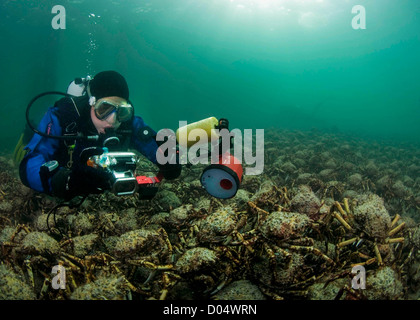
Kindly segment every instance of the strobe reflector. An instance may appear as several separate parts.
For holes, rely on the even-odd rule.
[[[211,196],[222,199],[232,198],[236,194],[242,180],[243,170],[242,166],[234,156],[228,153],[226,153],[219,157],[218,163],[212,164],[205,168],[200,179],[202,185]]]

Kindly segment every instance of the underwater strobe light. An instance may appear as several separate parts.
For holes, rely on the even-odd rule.
[[[219,157],[218,162],[210,165],[204,169],[200,179],[202,185],[211,196],[223,199],[228,199],[235,196],[242,180],[243,170],[242,166],[238,160],[234,156],[229,153],[225,153]]]
[[[231,148],[222,150],[223,143],[222,142],[223,138],[220,134],[220,130],[224,129],[228,130],[229,122],[226,118],[218,120],[214,117],[208,118],[192,123],[179,128],[176,133],[176,138],[179,144],[184,147],[190,147],[195,144],[202,144],[217,141],[213,146],[212,153],[218,150],[218,156],[216,161],[212,160],[211,164],[203,170],[200,181],[204,189],[212,196],[217,198],[226,199],[231,198],[235,196],[242,180],[243,173],[243,169],[240,161],[227,151]],[[200,141],[198,142],[194,139],[189,140],[190,132],[197,129],[204,131],[207,141]],[[229,146],[231,145],[229,141]]]

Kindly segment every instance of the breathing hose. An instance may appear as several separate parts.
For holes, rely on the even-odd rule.
[[[81,139],[94,140],[98,140],[99,136],[95,135],[96,136],[86,136],[80,133],[73,135],[60,136],[54,135],[50,135],[40,131],[37,129],[30,123],[29,116],[30,109],[35,101],[44,96],[53,94],[56,95],[61,95],[67,97],[72,98],[73,96],[67,93],[56,91],[50,91],[39,94],[33,98],[31,100],[27,106],[26,111],[26,120],[29,127],[32,131],[39,135],[44,137],[62,140],[77,140]]]

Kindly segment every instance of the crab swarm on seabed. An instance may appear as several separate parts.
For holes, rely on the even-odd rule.
[[[140,200],[133,196],[118,197],[110,193],[89,197],[79,206],[58,206],[55,199],[35,193],[23,186],[17,178],[16,168],[4,157],[0,158],[0,299],[258,299],[418,299],[420,286],[420,228],[418,223],[420,207],[419,150],[398,148],[325,134],[275,130],[267,130],[265,152],[266,163],[264,175],[245,176],[241,188],[233,199],[225,200],[213,199],[202,190],[199,181],[201,168],[197,166],[185,169],[179,180],[163,183],[154,200]],[[352,288],[353,266],[362,266],[366,273],[365,290]],[[52,271],[55,265],[65,269],[65,286],[56,290],[52,285],[57,274]]]

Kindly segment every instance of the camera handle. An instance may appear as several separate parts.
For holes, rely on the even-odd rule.
[[[138,184],[137,188],[137,192],[139,196],[139,199],[144,200],[149,200],[153,198],[156,194],[158,191],[158,185],[162,180],[164,175],[160,172],[154,177],[140,176],[136,176],[137,184]]]

